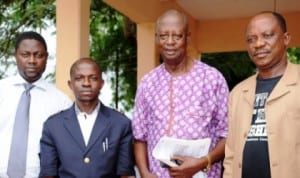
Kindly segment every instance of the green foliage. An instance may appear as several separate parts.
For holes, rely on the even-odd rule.
[[[228,84],[230,90],[238,83],[256,72],[256,68],[249,58],[247,52],[230,52],[226,53],[221,53],[203,54],[201,60],[206,63],[218,69],[224,76]],[[287,51],[288,59],[293,63],[295,63],[300,64],[300,48],[292,47],[294,48],[289,48]]]
[[[226,80],[230,90],[238,83],[251,75],[255,73],[256,69],[254,65],[250,60],[248,56],[247,52],[229,52],[225,53],[218,53],[206,54],[202,54],[201,59],[204,62],[216,68],[222,73]]]
[[[119,110],[128,111],[133,108],[137,79],[136,41],[136,36],[135,38],[136,31],[135,24],[130,21],[130,20],[102,2],[98,0],[93,0],[91,5],[90,26],[91,44],[90,53],[91,57],[99,63],[103,71],[108,73],[109,79],[112,84],[113,92],[114,107]],[[118,107],[120,103],[124,107],[122,108]]]
[[[292,47],[294,48],[289,48],[288,51],[288,59],[293,63],[300,64],[300,48]]]
[[[2,67],[0,73],[0,78],[5,77],[5,72],[10,66],[15,65],[15,61],[11,59],[13,53],[14,47],[14,41],[19,32],[29,29],[33,29],[37,30],[46,29],[48,26],[46,21],[55,22],[55,0],[0,0],[0,35],[1,33],[0,42],[0,64]]]

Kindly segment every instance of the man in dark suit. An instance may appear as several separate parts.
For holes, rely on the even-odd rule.
[[[67,83],[75,96],[75,102],[72,107],[66,110],[52,116],[46,121],[44,125],[42,137],[40,142],[41,146],[41,168],[40,177],[47,178],[59,176],[61,178],[114,178],[134,176],[134,160],[132,146],[132,139],[133,139],[130,120],[118,112],[103,105],[98,98],[100,91],[104,83],[99,66],[94,61],[89,58],[81,58],[74,63],[71,67],[70,74],[70,79]]]

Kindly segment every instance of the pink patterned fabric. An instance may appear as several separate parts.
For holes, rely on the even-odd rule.
[[[160,178],[169,178],[167,170],[160,167],[159,161],[155,160],[152,155],[153,148],[162,136],[167,135],[168,121],[170,118],[170,92],[172,87],[173,93],[174,117],[171,132],[171,136],[176,138],[195,139],[210,137],[212,140],[211,149],[214,148],[219,139],[227,137],[227,104],[229,91],[225,80],[221,73],[215,69],[197,60],[194,60],[194,67],[187,73],[177,77],[172,77],[165,69],[164,64],[159,66],[143,77],[138,88],[135,100],[135,106],[132,124],[133,128],[133,132],[135,139],[147,142],[150,171],[155,174]],[[221,178],[221,162],[213,165],[208,175],[208,178]]]

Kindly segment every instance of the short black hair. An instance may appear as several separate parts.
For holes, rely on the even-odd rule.
[[[285,18],[280,13],[273,11],[263,11],[259,13],[258,14],[258,15],[261,14],[269,13],[273,15],[276,19],[278,21],[279,25],[284,33],[287,32],[287,27]]]
[[[15,46],[15,50],[17,50],[19,47],[20,43],[24,40],[29,39],[33,39],[40,42],[44,47],[47,52],[47,45],[45,40],[39,33],[32,31],[26,31],[28,32],[23,32],[19,34],[16,40]]]
[[[76,67],[81,63],[86,61],[91,63],[95,65],[99,71],[100,77],[101,79],[102,77],[102,70],[99,64],[97,64],[97,63],[94,59],[87,57],[83,57],[78,59],[71,65],[70,70],[70,78],[72,78],[72,74],[74,73]]]

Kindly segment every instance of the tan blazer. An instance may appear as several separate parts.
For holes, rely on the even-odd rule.
[[[267,127],[268,140],[271,175],[272,178],[300,178],[300,66],[294,64],[288,63],[286,71],[271,93],[267,100],[265,107],[265,111]],[[223,178],[241,178],[242,158],[243,149],[250,126],[252,117],[254,100],[255,95],[256,81],[257,74],[250,77],[236,86],[230,94],[229,107],[229,132],[225,148],[224,173]]]

